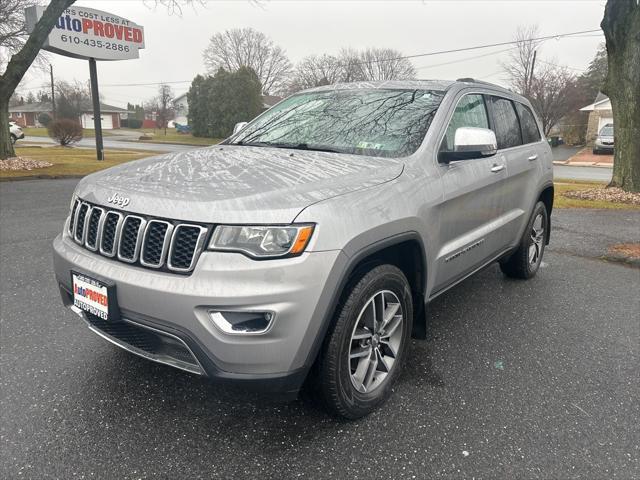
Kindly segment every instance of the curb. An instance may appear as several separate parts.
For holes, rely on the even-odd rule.
[[[36,180],[45,180],[68,179],[80,179],[85,177],[87,175],[35,175],[31,176],[9,177],[0,177],[0,183],[5,182],[19,181]]]
[[[608,168],[613,168],[613,164],[605,163],[579,162],[557,161],[553,161],[553,165],[558,165],[576,167],[587,167]]]

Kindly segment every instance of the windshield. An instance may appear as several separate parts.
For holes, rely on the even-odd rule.
[[[613,136],[614,134],[613,126],[606,126],[601,129],[600,134],[602,136]]]
[[[412,154],[419,146],[444,95],[442,91],[425,90],[371,89],[349,89],[304,93],[295,95],[283,101],[254,121],[229,140],[229,144],[279,147],[338,152],[385,157],[399,157]]]

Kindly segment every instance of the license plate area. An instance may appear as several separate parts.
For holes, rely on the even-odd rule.
[[[73,305],[87,313],[94,315],[106,321],[115,321],[119,319],[119,310],[117,304],[115,285],[107,282],[102,281],[81,273],[72,271],[71,274],[72,285]]]

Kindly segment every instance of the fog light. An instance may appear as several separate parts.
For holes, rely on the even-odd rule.
[[[212,321],[222,332],[229,334],[262,334],[269,330],[272,324],[274,317],[273,312],[230,312],[210,311],[209,314]]]

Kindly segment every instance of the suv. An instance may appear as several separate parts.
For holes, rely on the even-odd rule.
[[[606,153],[613,154],[614,150],[614,128],[613,124],[609,123],[604,125],[596,137],[593,149],[593,154],[599,154],[604,152]]]
[[[410,337],[426,337],[426,306],[431,300],[495,260],[507,276],[528,279],[537,273],[549,236],[553,194],[551,153],[528,100],[497,86],[467,79],[455,82],[411,81],[343,84],[307,90],[287,98],[246,125],[219,145],[144,159],[87,176],[77,185],[63,231],[54,241],[55,272],[64,303],[81,316],[95,333],[132,353],[200,375],[295,395],[304,383],[318,390],[331,412],[349,419],[369,414],[389,396],[407,353]]]
[[[18,124],[13,121],[9,121],[10,138],[13,145],[14,144],[15,144],[18,139],[22,139],[24,138],[24,134],[21,128]]]

